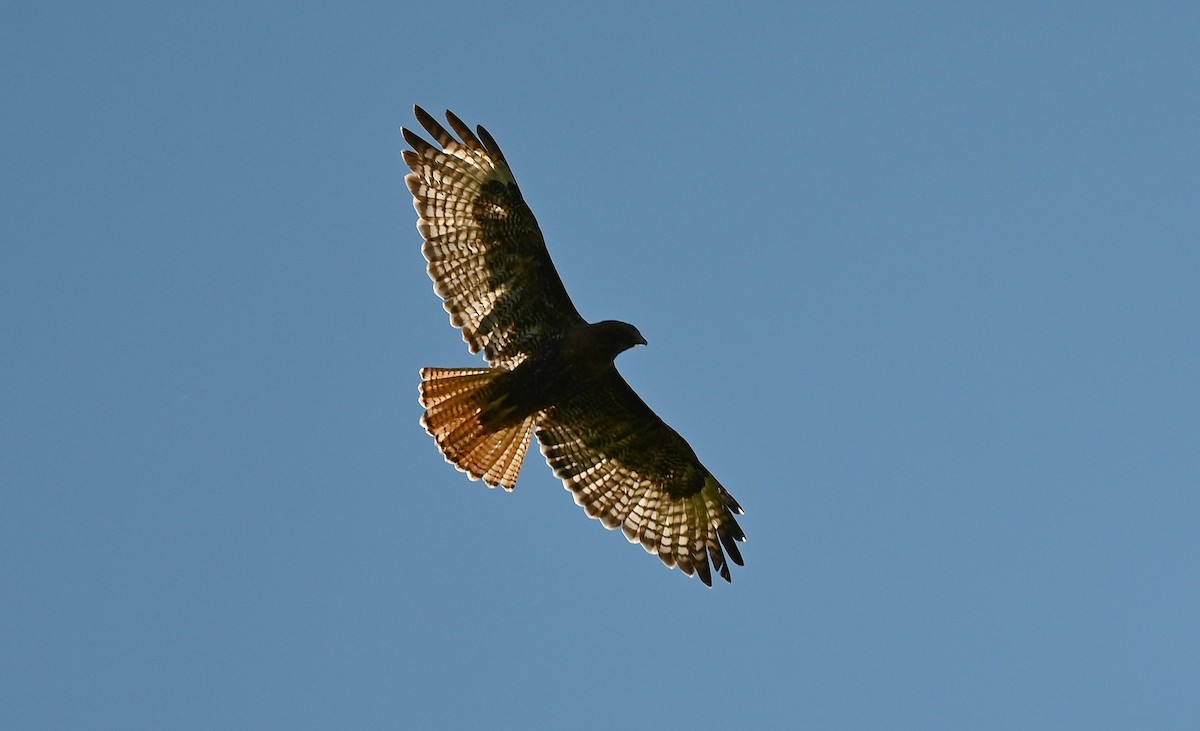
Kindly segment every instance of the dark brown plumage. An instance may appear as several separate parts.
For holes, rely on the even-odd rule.
[[[575,309],[551,261],[536,220],[523,199],[502,151],[482,126],[473,131],[449,111],[445,115],[457,138],[418,106],[414,115],[437,146],[405,128],[401,131],[412,149],[402,153],[412,171],[405,179],[413,195],[429,273],[449,315],[473,353],[482,351],[492,368],[455,369],[427,368],[421,371],[422,422],[448,460],[473,478],[512,490],[534,433],[548,462],[587,513],[611,529],[620,525],[627,538],[711,586],[711,566],[729,582],[729,563],[743,564],[737,543],[746,539],[734,516],[743,510],[699,461],[690,446],[637,396],[616,370],[613,359],[624,350],[646,342],[634,326],[614,320],[588,324]]]

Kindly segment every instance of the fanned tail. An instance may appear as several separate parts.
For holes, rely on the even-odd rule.
[[[446,459],[473,479],[481,479],[490,487],[500,486],[507,490],[514,488],[533,433],[535,417],[531,416],[513,425],[496,430],[481,425],[480,412],[488,406],[497,407],[505,395],[488,388],[504,370],[488,368],[461,369],[425,368],[421,370],[420,403],[426,410],[420,422],[435,440]]]

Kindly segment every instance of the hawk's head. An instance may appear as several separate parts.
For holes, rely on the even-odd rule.
[[[636,327],[628,323],[612,320],[606,320],[591,325],[590,329],[596,339],[610,347],[614,358],[618,354],[637,345],[646,345],[647,341],[641,334]]]

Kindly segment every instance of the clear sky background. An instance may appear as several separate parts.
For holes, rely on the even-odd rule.
[[[203,3],[9,3],[0,13],[0,480],[0,726],[7,728],[758,728],[790,722],[818,728],[1195,728],[1200,719],[1200,454],[1200,7],[1194,3],[781,3],[738,8],[690,3]],[[451,327],[426,275],[400,153],[414,102],[486,125],[504,148],[581,313],[634,322],[651,343],[618,359],[622,372],[745,506],[746,562],[731,584],[706,589],[585,516],[534,452],[513,495],[487,489],[449,467],[418,423],[418,368],[479,365]]]

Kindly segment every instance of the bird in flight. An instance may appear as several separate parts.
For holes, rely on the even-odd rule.
[[[447,460],[472,478],[512,491],[534,434],[548,463],[587,514],[611,529],[620,526],[627,539],[711,587],[713,570],[730,582],[730,563],[744,564],[737,542],[746,538],[735,517],[743,512],[739,504],[700,462],[690,445],[648,407],[615,369],[615,356],[646,341],[634,326],[614,320],[589,323],[576,310],[551,260],[541,232],[497,143],[481,125],[473,131],[449,110],[445,115],[454,135],[418,105],[414,116],[436,145],[404,127],[406,183],[412,193],[429,274],[451,320],[473,353],[482,351],[490,368],[426,368],[421,371],[420,402],[425,411],[421,421]]]

